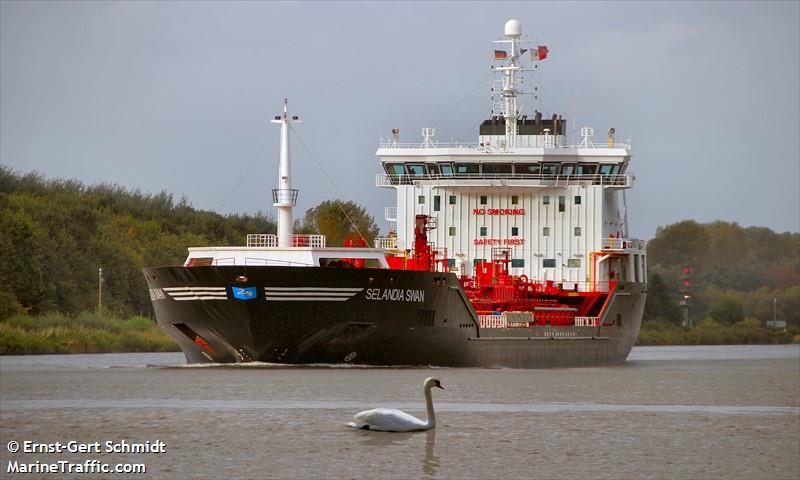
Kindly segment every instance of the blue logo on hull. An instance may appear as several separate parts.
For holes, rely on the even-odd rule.
[[[257,297],[256,287],[241,287],[233,286],[231,287],[234,298],[244,300],[251,300]]]

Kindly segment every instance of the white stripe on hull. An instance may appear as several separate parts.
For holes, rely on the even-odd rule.
[[[177,301],[200,300],[227,300],[227,296],[193,296],[189,297],[177,297],[173,299]]]
[[[264,287],[265,301],[287,301],[338,302],[347,301],[363,290],[363,288],[327,287]]]
[[[347,292],[353,292],[357,293],[363,290],[363,288],[355,288],[333,287],[271,287],[264,287],[265,290],[301,292],[300,291],[324,291]]]
[[[268,301],[338,301],[340,302],[349,300],[350,297],[320,297],[322,296],[314,297],[270,297],[268,296],[264,298]]]
[[[227,300],[227,296],[226,287],[165,287],[161,289],[169,296],[176,301],[205,300]]]
[[[313,301],[340,302],[348,300],[364,290],[363,288],[339,287],[264,287],[265,301]],[[161,289],[175,301],[208,300],[228,300],[226,287],[166,287]]]

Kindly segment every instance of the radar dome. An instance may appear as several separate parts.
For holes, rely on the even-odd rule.
[[[512,38],[518,38],[521,34],[521,24],[518,20],[510,19],[505,23],[505,27],[504,31],[506,36]]]

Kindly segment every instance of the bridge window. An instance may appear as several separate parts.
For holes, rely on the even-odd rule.
[[[518,236],[519,232],[519,228],[515,226],[511,228],[511,235],[514,236]]]
[[[512,168],[511,164],[501,164],[484,163],[482,166],[482,172],[485,174],[509,174],[512,172]]]
[[[486,205],[488,200],[487,197],[488,196],[480,196],[480,204],[482,205]]]
[[[571,175],[576,172],[575,171],[575,165],[573,164],[565,164],[561,166],[561,174],[564,175]]]
[[[434,175],[439,175],[439,169],[438,165],[434,164],[427,164],[426,166],[429,174]]]
[[[590,175],[595,174],[597,169],[597,165],[591,164],[579,164],[577,167],[577,174],[582,175]]]
[[[425,165],[419,164],[408,164],[410,165],[406,165],[407,171],[409,175],[421,176],[422,175],[426,174],[426,170]]]
[[[441,196],[439,195],[435,195],[434,198],[434,202],[433,207],[434,211],[440,211],[441,203]]]
[[[618,169],[619,169],[618,165],[611,165],[605,164],[607,165],[601,165],[600,168],[600,174],[607,175],[612,175],[618,173]]]
[[[484,227],[480,227],[480,236],[486,236],[487,234],[487,227],[483,226]]]
[[[460,164],[455,164],[455,172],[458,174],[479,174],[480,172],[479,165],[476,163],[464,163]]]
[[[543,259],[543,268],[555,268],[556,264],[555,261],[556,263],[555,259]]]
[[[559,164],[549,163],[542,165],[542,174],[547,175],[555,175],[558,170],[558,168]]]
[[[385,166],[386,170],[389,175],[401,175],[405,174],[404,164],[388,164],[386,165]]]
[[[514,169],[516,174],[537,175],[541,173],[541,165],[537,163],[532,164],[515,164]]]
[[[446,163],[439,164],[439,166],[442,176],[453,176],[453,169],[452,164]]]
[[[548,195],[544,195],[543,198],[543,205],[549,205],[550,203],[550,196]]]
[[[455,205],[456,203],[456,196],[454,195],[450,195],[449,198],[449,204],[451,205]]]
[[[550,227],[546,226],[544,228],[543,226],[542,232],[543,236],[548,237],[546,236],[550,236]]]

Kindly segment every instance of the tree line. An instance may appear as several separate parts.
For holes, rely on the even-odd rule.
[[[221,245],[243,245],[247,233],[276,233],[275,220],[261,212],[254,215],[222,215],[193,208],[184,197],[177,201],[166,192],[151,194],[107,184],[88,186],[74,180],[47,180],[37,173],[21,174],[0,165],[0,320],[16,313],[60,312],[71,315],[96,308],[98,268],[103,267],[103,305],[109,312],[119,316],[146,315],[152,312],[142,267],[181,264],[186,257],[188,246]],[[703,224],[688,220],[659,228],[648,244],[648,294],[644,324],[678,325],[681,321],[682,268],[691,268],[690,315],[696,324],[705,319],[728,325],[752,319],[762,323],[776,316],[791,325],[800,327],[800,233],[776,233],[767,228],[747,227],[720,221]],[[294,228],[298,232],[326,234],[329,246],[341,245],[348,238],[362,238],[368,246],[379,232],[373,217],[352,201],[331,200],[308,210]]]
[[[0,319],[16,313],[40,314],[51,311],[73,314],[97,308],[98,268],[103,268],[103,307],[110,313],[123,316],[150,314],[151,304],[142,271],[143,266],[180,264],[185,260],[188,246],[243,244],[247,233],[275,233],[275,223],[266,214],[223,216],[213,212],[194,209],[184,197],[177,201],[167,192],[152,194],[108,184],[88,186],[74,180],[46,180],[39,173],[20,174],[0,165],[0,304]]]
[[[74,180],[48,180],[38,173],[21,174],[0,165],[0,312],[0,319],[16,314],[41,314],[47,312],[59,312],[72,315],[95,309],[98,301],[98,268],[103,268],[103,307],[109,314],[125,317],[133,315],[149,315],[152,311],[148,292],[142,271],[143,267],[182,264],[189,246],[225,245],[244,245],[247,233],[276,233],[277,227],[272,217],[261,212],[254,215],[222,215],[193,208],[185,198],[175,201],[172,195],[164,191],[152,194],[108,184],[88,186]],[[362,239],[370,246],[379,230],[373,219],[363,207],[349,201],[331,200],[306,211],[304,217],[294,225],[297,233],[320,233],[328,236],[328,245],[339,246],[349,237]]]
[[[644,321],[679,325],[683,317],[682,307],[678,304],[686,292],[689,296],[689,315],[695,325],[705,320],[728,325],[754,319],[763,324],[774,317],[793,326],[800,326],[800,233],[778,233],[763,227],[742,227],[735,223],[719,221],[703,224],[688,220],[657,229],[656,235],[647,245],[649,286]],[[690,273],[684,274],[684,268],[688,268]]]

